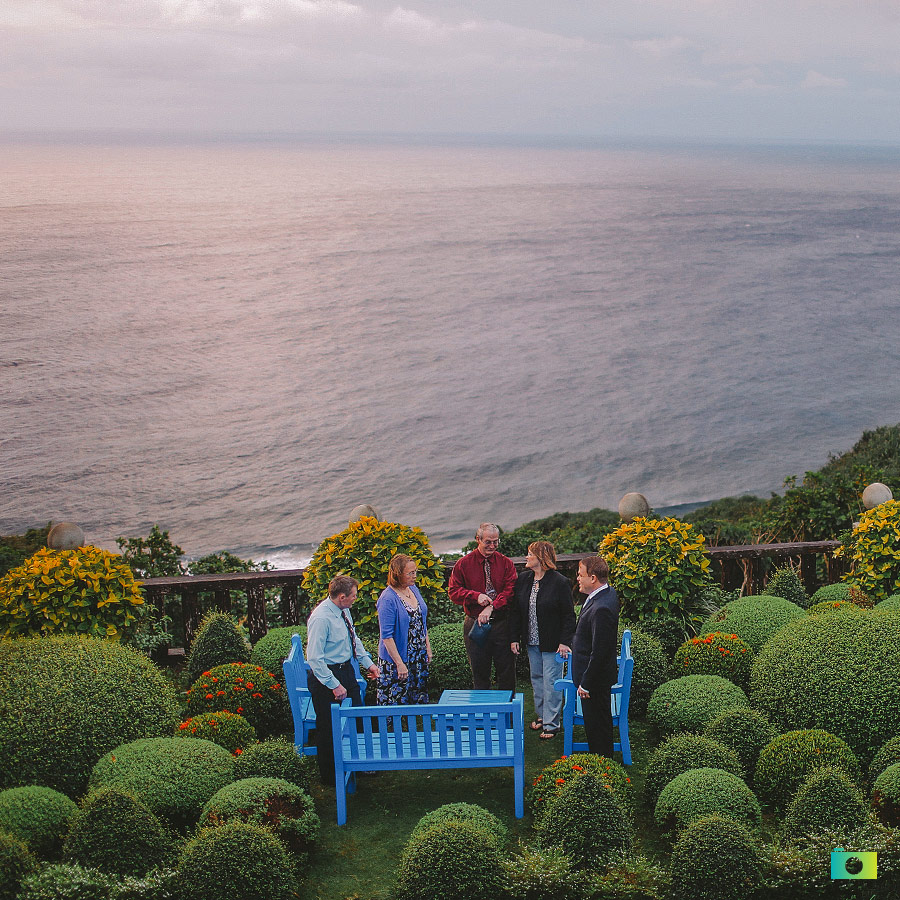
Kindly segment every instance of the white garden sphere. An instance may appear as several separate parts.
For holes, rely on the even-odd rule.
[[[633,521],[635,518],[647,516],[651,511],[649,503],[642,494],[635,492],[630,492],[625,494],[619,502],[618,507],[618,511],[621,518],[627,523]]]
[[[381,522],[381,518],[377,510],[372,506],[368,504],[362,504],[354,507],[350,514],[349,523],[347,524],[351,524],[363,517],[372,517]]]
[[[75,550],[85,545],[84,531],[76,523],[62,522],[53,526],[48,534],[47,543],[48,548],[55,550]]]
[[[862,493],[862,502],[866,509],[869,510],[894,498],[889,487],[882,483],[876,482],[867,486]]]

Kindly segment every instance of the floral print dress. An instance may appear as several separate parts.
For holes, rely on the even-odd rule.
[[[396,667],[392,660],[378,659],[380,671],[376,687],[377,705],[419,704],[429,702],[427,687],[428,671],[426,632],[420,608],[410,612],[407,654],[408,677],[405,681],[398,680]]]

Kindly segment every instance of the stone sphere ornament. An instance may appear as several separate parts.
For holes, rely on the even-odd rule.
[[[81,527],[74,523],[68,522],[61,522],[53,526],[48,534],[47,541],[48,548],[54,550],[72,550],[77,549],[85,545],[85,536]]]
[[[866,509],[870,510],[883,503],[893,499],[892,492],[889,487],[882,483],[877,482],[867,485],[862,494],[862,502]]]
[[[356,521],[365,516],[374,518],[381,522],[381,518],[377,510],[371,504],[360,504],[353,508],[351,512],[348,524],[351,524]]]
[[[639,517],[645,517],[650,514],[651,510],[650,506],[646,498],[642,494],[635,492],[629,492],[624,495],[619,502],[618,507],[618,513],[624,522],[629,523]]]

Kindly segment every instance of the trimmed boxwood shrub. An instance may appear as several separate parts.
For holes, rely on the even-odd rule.
[[[876,605],[876,608],[882,610],[900,610],[900,594],[892,594],[892,595],[883,600],[879,601]]]
[[[647,764],[644,787],[645,798],[651,807],[655,807],[662,789],[676,776],[691,769],[707,767],[721,769],[736,775],[741,775],[741,767],[735,752],[719,742],[700,735],[685,732],[674,735],[660,743],[650,756]]]
[[[508,830],[498,817],[479,805],[460,802],[443,805],[421,817],[411,833],[410,840],[417,837],[432,826],[448,821],[468,821],[482,830],[486,839],[493,843],[501,853],[505,850],[508,839]]]
[[[119,744],[141,737],[171,734],[179,718],[174,688],[146,657],[119,643],[92,637],[60,636],[0,642],[0,722],[0,788],[34,784],[52,787],[75,799],[82,795],[92,768],[99,758]]]
[[[594,888],[588,875],[575,869],[571,857],[560,847],[534,848],[521,845],[519,853],[503,860],[505,883],[505,896],[511,900],[586,900],[594,896]]]
[[[44,861],[59,858],[63,840],[68,830],[70,820],[79,809],[73,800],[52,788],[37,786],[26,786],[0,791],[0,828],[23,841],[34,855]]]
[[[188,719],[180,724],[174,735],[178,737],[192,737],[208,740],[221,746],[233,754],[238,755],[242,754],[245,748],[257,742],[256,731],[243,716],[226,711],[206,713]]]
[[[790,839],[797,839],[811,834],[834,830],[856,830],[864,825],[868,817],[868,810],[862,792],[843,770],[828,766],[811,771],[795,793],[786,812],[783,829],[784,835]]]
[[[725,816],[711,815],[694,820],[686,827],[674,846],[670,862],[673,894],[686,900],[744,900],[748,895],[752,895],[762,882],[762,871],[757,847],[749,829]]]
[[[816,590],[810,599],[810,607],[814,605],[826,602],[843,601],[852,601],[851,589],[851,585],[841,582],[825,585]],[[858,592],[858,596],[863,592]]]
[[[253,666],[248,663],[235,662],[215,667],[203,673],[191,686],[187,693],[187,703],[188,711],[192,717],[204,713],[224,710],[243,716],[256,730],[261,737],[268,737],[282,732],[288,725],[286,710],[288,706],[285,690],[280,676],[276,678],[259,666]]]
[[[224,786],[207,803],[200,818],[200,826],[222,825],[235,820],[265,827],[274,832],[291,852],[303,862],[317,840],[320,824],[312,799],[306,791],[280,778],[247,778]]]
[[[296,881],[294,865],[281,841],[265,827],[234,821],[225,825],[203,830],[185,846],[179,858],[177,870],[182,896],[191,900],[294,900]]]
[[[150,809],[131,794],[116,788],[104,788],[87,796],[73,819],[64,846],[65,857],[85,867],[119,874],[140,876],[165,860],[171,851],[170,841],[164,828]]]
[[[564,848],[572,857],[577,868],[588,868],[598,866],[610,851],[627,849],[631,844],[631,827],[629,817],[617,800],[608,781],[592,773],[585,773],[561,787],[560,791],[549,800],[542,816],[536,827],[543,847],[558,846]]]
[[[629,708],[630,715],[640,717],[645,716],[650,697],[655,689],[669,679],[669,661],[671,654],[667,655],[660,640],[645,628],[652,619],[641,623],[641,628],[630,625],[626,626],[631,630],[632,636],[631,647],[634,660]],[[621,635],[625,626],[619,626],[618,642],[621,646]]]
[[[681,831],[691,822],[700,817],[713,814],[723,815],[754,829],[759,827],[761,820],[761,809],[755,796],[742,779],[734,774],[721,769],[705,767],[683,772],[671,780],[663,789],[656,804],[655,813],[656,821],[665,832],[673,834]]]
[[[37,861],[24,842],[6,831],[0,830],[0,900],[15,900],[18,893],[22,880],[37,867]]]
[[[850,601],[844,600],[835,600],[833,601],[825,601],[809,606],[808,615],[815,616],[832,613],[836,611],[856,610],[858,607]]]
[[[298,755],[293,743],[283,738],[274,738],[248,746],[234,761],[234,780],[261,777],[270,777],[284,779],[308,792],[310,787],[313,765],[312,757]]]
[[[718,631],[735,634],[757,653],[772,636],[788,623],[805,616],[805,611],[795,604],[782,598],[769,595],[758,595],[740,598],[728,603],[706,621],[701,630],[701,635]]]
[[[469,822],[450,820],[432,826],[409,840],[402,854],[397,874],[397,899],[403,900],[493,900],[501,894],[503,881],[502,855],[495,845],[485,839],[484,831],[477,825]]]
[[[860,766],[850,747],[838,737],[822,729],[807,729],[791,731],[778,736],[763,748],[759,756],[755,772],[754,784],[760,795],[778,807],[785,807],[794,793],[812,772],[824,766],[832,766],[844,771],[855,783],[860,781]]]
[[[600,755],[588,753],[574,753],[568,756],[560,758],[547,766],[537,775],[527,795],[527,800],[536,818],[542,816],[549,803],[565,785],[587,773],[594,775],[607,783],[622,808],[629,814],[633,808],[633,801],[630,778],[622,765],[616,761]]]
[[[607,867],[605,872],[595,873],[593,880],[594,889],[593,900],[668,900],[671,896],[669,873],[666,869],[642,855],[628,852],[620,854],[611,853],[607,858]]]
[[[181,830],[194,825],[207,801],[221,788],[233,780],[234,757],[223,748],[203,739],[170,737],[138,740],[118,747],[99,760],[91,774],[90,786],[93,791],[105,787],[116,787],[133,795],[147,805],[154,814]]]
[[[727,679],[717,675],[688,675],[668,681],[655,690],[648,705],[648,719],[659,728],[661,733],[668,734],[684,731],[700,732],[707,723],[729,709],[750,707],[744,690]]]
[[[305,649],[307,628],[304,624],[272,628],[254,645],[250,659],[251,665],[260,666],[266,671],[279,678],[282,677],[284,661],[290,653],[293,634],[300,634]]]
[[[750,647],[735,634],[729,634],[722,632],[713,632],[700,637],[694,637],[682,644],[676,651],[672,665],[673,678],[694,674],[717,675],[723,677],[744,688],[748,685],[754,653]]]
[[[900,734],[885,743],[878,751],[873,758],[868,770],[868,783],[873,784],[879,775],[890,765],[894,763],[900,762]]]
[[[796,571],[790,566],[783,566],[775,569],[766,586],[764,594],[780,597],[791,602],[804,609],[810,605],[810,598],[801,579]]]
[[[634,634],[635,629],[656,639],[661,645],[666,661],[666,671],[675,651],[689,636],[683,618],[678,616],[656,615],[643,619],[638,623],[628,623],[626,627],[630,628]],[[620,629],[619,641],[621,641],[621,627]]]
[[[251,657],[251,647],[241,632],[235,619],[227,613],[219,610],[215,610],[206,614],[200,624],[191,647],[186,663],[186,668],[190,681],[194,682],[206,671],[218,666],[234,662],[249,662]]]
[[[735,751],[744,772],[750,777],[755,770],[756,764],[761,749],[775,738],[778,732],[764,714],[750,708],[734,708],[723,713],[708,723],[702,732],[705,736],[721,743]]]
[[[872,797],[872,805],[881,821],[890,827],[900,827],[900,763],[894,763],[886,768],[875,780]]]
[[[751,694],[753,706],[763,711],[777,728],[822,728],[842,738],[863,759],[869,759],[887,739],[900,733],[900,665],[900,615],[861,610],[804,618],[790,623],[764,647],[755,660],[751,676]]]
[[[466,689],[472,686],[472,675],[465,648],[463,634],[463,623],[442,624],[429,629],[429,639],[432,649],[433,657],[429,670],[429,693],[431,698],[436,700],[445,689]]]
[[[140,878],[117,875],[109,875],[97,869],[88,869],[75,864],[68,863],[47,866],[25,878],[17,900],[171,900],[179,896],[176,872],[170,869],[155,869]]]

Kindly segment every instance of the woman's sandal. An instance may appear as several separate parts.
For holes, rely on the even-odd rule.
[[[545,730],[540,734],[539,739],[544,740],[550,740],[556,737],[558,731],[553,731]]]
[[[538,731],[542,729],[543,723],[541,719],[536,719],[530,723],[530,728],[534,731]]]

